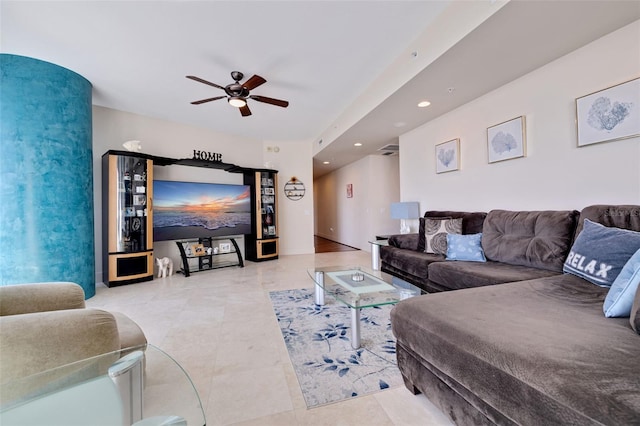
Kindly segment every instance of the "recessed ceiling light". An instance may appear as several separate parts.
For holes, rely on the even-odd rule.
[[[359,147],[363,145],[364,144],[357,142],[359,143],[354,143],[354,146]]]
[[[324,160],[323,164],[327,165],[331,163],[329,161],[325,161]]]
[[[405,122],[399,121],[401,122],[397,122],[393,124],[394,127],[399,128],[406,126],[407,123]]]
[[[426,101],[422,101],[417,104],[418,107],[423,108],[428,106],[432,104],[430,102],[425,100]]]

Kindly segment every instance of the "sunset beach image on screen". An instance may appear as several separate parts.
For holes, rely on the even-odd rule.
[[[190,239],[198,238],[248,234],[251,230],[251,217],[250,186],[244,185],[154,180],[153,197],[153,229],[155,241]]]

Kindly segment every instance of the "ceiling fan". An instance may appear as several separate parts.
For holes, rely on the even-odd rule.
[[[250,95],[250,91],[267,82],[264,78],[257,75],[254,75],[243,83],[239,83],[244,77],[243,73],[236,71],[232,71],[231,76],[235,82],[230,84],[225,87],[219,85],[205,80],[195,76],[186,76],[186,78],[224,90],[226,95],[209,98],[191,102],[192,105],[197,105],[221,99],[226,98],[232,106],[239,108],[242,116],[249,116],[252,114],[247,104],[247,99],[251,99],[256,101],[278,106],[285,108],[289,105],[288,101],[281,100],[257,95]]]

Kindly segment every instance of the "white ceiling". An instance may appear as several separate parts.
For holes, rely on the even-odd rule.
[[[272,141],[315,141],[449,5],[451,1],[129,1],[5,1],[0,1],[0,51],[46,60],[77,72],[93,83],[93,104],[242,136]],[[438,116],[606,34],[640,18],[640,1],[511,1],[340,136],[315,156],[313,173],[316,177],[371,153],[406,132]],[[221,90],[184,78],[191,74],[223,86],[232,82],[230,72],[234,70],[263,76],[268,82],[251,93],[290,101],[288,109],[250,101],[253,116],[243,117],[224,100],[193,106],[189,102],[224,94]],[[415,107],[416,93],[427,94],[433,106],[421,110]],[[353,142],[363,142],[365,146],[354,150]],[[331,160],[331,166],[321,165],[322,160]],[[403,128],[393,125],[404,121]]]

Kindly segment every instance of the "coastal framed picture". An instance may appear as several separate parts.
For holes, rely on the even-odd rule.
[[[576,99],[577,146],[581,147],[598,143],[625,139],[640,136],[640,77],[607,88]]]
[[[460,154],[460,139],[458,138],[445,142],[441,143],[435,146],[436,168],[436,174],[459,170]]]
[[[487,133],[488,162],[492,163],[526,156],[525,116],[520,116],[488,128]]]

